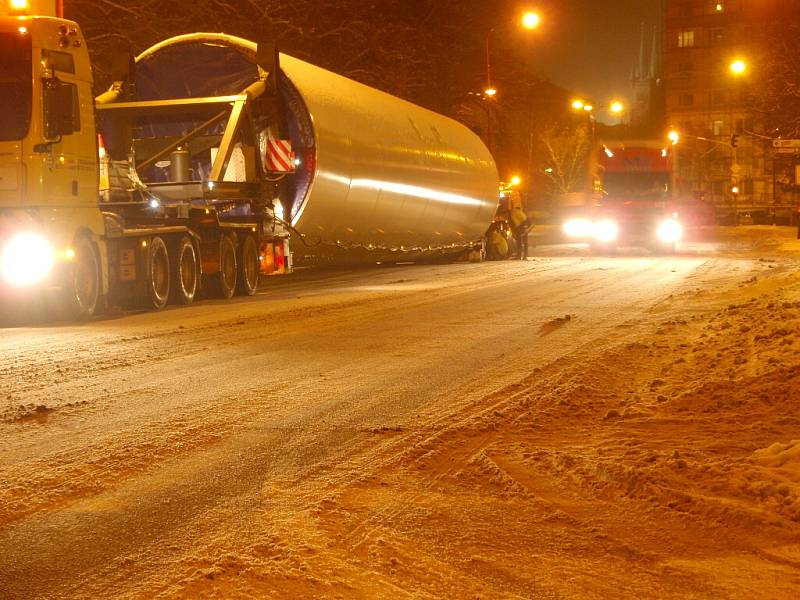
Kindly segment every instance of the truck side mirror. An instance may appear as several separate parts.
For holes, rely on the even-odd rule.
[[[77,88],[75,84],[63,82],[57,79],[46,79],[44,83],[44,113],[45,135],[48,140],[54,140],[66,135],[72,134],[80,130],[80,114]]]

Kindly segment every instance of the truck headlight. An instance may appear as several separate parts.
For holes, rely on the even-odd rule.
[[[592,235],[597,241],[606,243],[615,241],[619,234],[619,228],[616,222],[610,219],[604,219],[594,223],[592,230]]]
[[[670,218],[672,219],[667,219],[660,223],[657,232],[658,239],[662,242],[667,243],[674,243],[678,241],[682,238],[683,229],[681,224],[677,220]]]
[[[587,237],[591,235],[592,231],[592,223],[588,219],[580,218],[574,218],[564,222],[563,229],[564,233],[569,237]]]
[[[4,281],[14,287],[25,287],[34,285],[45,279],[53,268],[55,258],[52,246],[41,234],[27,232],[17,234],[10,238],[2,248],[2,253],[0,257],[0,273]]]

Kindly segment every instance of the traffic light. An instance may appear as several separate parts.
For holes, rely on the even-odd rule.
[[[732,148],[736,148],[738,145],[738,140],[739,134],[734,133],[733,135],[732,133],[730,140],[730,144]]]

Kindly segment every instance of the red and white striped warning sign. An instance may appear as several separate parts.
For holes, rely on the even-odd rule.
[[[267,142],[266,160],[268,170],[275,172],[289,172],[294,171],[294,165],[295,157],[290,140],[285,140],[269,138]]]

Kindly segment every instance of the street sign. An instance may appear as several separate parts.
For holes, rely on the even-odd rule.
[[[800,139],[774,139],[773,142],[773,147],[777,149],[786,148],[800,148]]]

